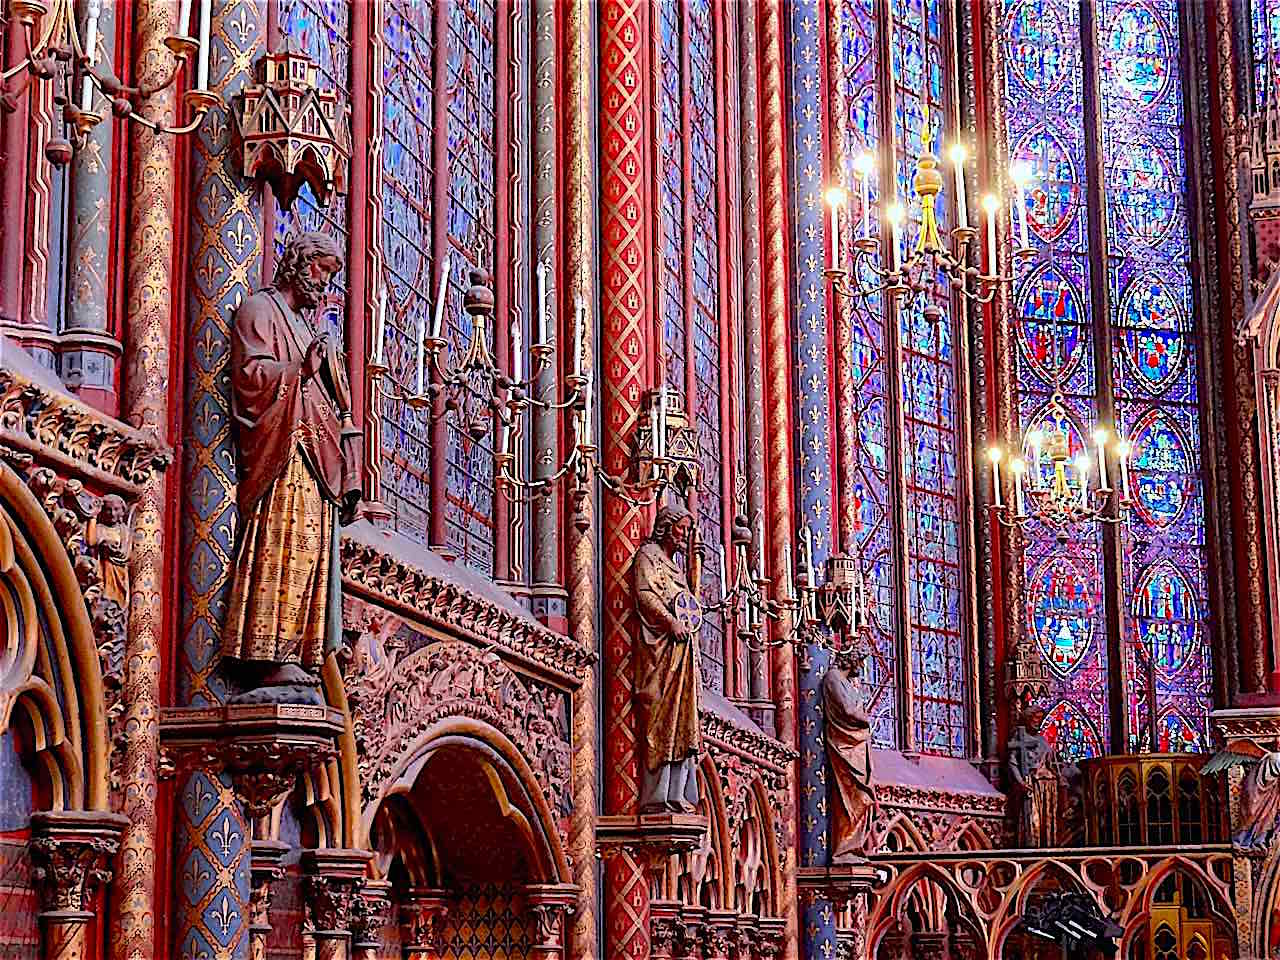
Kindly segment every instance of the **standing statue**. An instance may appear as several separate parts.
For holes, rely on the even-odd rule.
[[[1242,786],[1242,819],[1241,828],[1233,838],[1236,845],[1248,850],[1265,850],[1269,844],[1280,816],[1280,752],[1269,751],[1253,764],[1245,775]]]
[[[700,751],[698,642],[703,614],[697,597],[701,563],[692,516],[681,506],[664,506],[658,511],[650,537],[638,551],[633,564],[634,586],[642,631],[635,661],[635,685],[645,749],[641,809],[645,812],[692,812],[699,799],[695,768]],[[675,559],[683,551],[685,570]]]
[[[332,278],[342,267],[342,252],[331,238],[317,232],[290,238],[271,284],[244,301],[234,315],[231,368],[239,460],[238,500],[241,528],[223,642],[223,656],[231,679],[242,689],[232,702],[320,702],[318,674],[327,654],[341,647],[341,578],[338,559],[340,514],[348,518],[360,500],[360,432],[350,424],[350,391],[338,352],[327,332],[316,330],[306,316],[318,306]]]
[[[89,545],[97,555],[102,589],[102,596],[117,603],[121,609],[127,611],[129,606],[129,575],[128,566],[132,549],[132,536],[130,516],[123,499],[117,494],[106,494],[102,499],[98,515],[89,521],[86,536]]]
[[[1042,709],[1029,705],[1022,712],[1023,722],[1016,729],[1009,743],[1009,771],[1017,801],[1017,833],[1019,845],[1028,848],[1043,848],[1057,846],[1059,818],[1061,780],[1053,749],[1046,737],[1039,732],[1044,716]]]
[[[871,835],[871,826],[877,807],[871,749],[871,720],[866,708],[861,672],[869,652],[864,641],[857,641],[851,648],[837,652],[823,679],[822,688],[826,750],[833,777],[833,789],[829,793],[831,846],[832,865],[848,864],[863,858]]]

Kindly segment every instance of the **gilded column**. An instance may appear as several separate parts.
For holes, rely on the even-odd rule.
[[[788,152],[782,102],[787,89],[784,74],[782,3],[778,0],[761,0],[759,50],[761,84],[760,120],[762,165],[765,363],[767,418],[767,481],[771,509],[768,515],[770,569],[778,573],[778,593],[789,596],[792,591],[782,572],[791,569],[790,554],[795,538],[794,513],[791,370],[792,362],[788,304],[788,243],[785,205],[790,194],[784,169]],[[776,814],[786,834],[781,849],[783,881],[782,901],[786,918],[785,960],[796,958],[799,934],[796,901],[797,842],[796,770],[794,766],[788,779],[786,808]],[[794,661],[790,646],[778,646],[773,655],[773,698],[776,709],[777,737],[788,747],[796,747],[796,703]],[[794,627],[786,614],[775,626],[779,637],[788,636]]]
[[[79,396],[112,416],[117,413],[116,368],[122,345],[108,333],[108,261],[111,233],[111,165],[114,127],[109,102],[95,90],[93,107],[106,118],[90,130],[83,145],[74,152],[71,163],[71,224],[67,261],[67,288],[65,325],[59,345],[62,377],[68,382],[80,381]],[[116,4],[110,0],[81,0],[81,24],[91,12],[97,13],[97,63],[103,67],[114,60]]]
[[[180,655],[177,664],[179,703],[194,706],[220,703],[227,693],[217,668],[237,523],[229,370],[231,314],[259,282],[263,244],[260,199],[234,168],[229,110],[220,104],[192,138],[190,210],[186,319],[187,350],[183,479],[182,554],[184,560]],[[183,960],[240,958],[249,950],[252,915],[251,837],[227,773],[197,768],[182,783],[180,797],[174,928],[178,954]],[[266,10],[259,0],[213,0],[210,30],[215,52],[211,62],[210,85],[228,105],[250,79],[252,64],[265,47]],[[213,877],[202,879],[198,866],[206,863]]]
[[[535,319],[533,340],[537,341],[539,275],[541,279],[549,332],[563,348],[573,342],[558,326],[562,270],[559,255],[560,205],[558,195],[558,153],[560,121],[557,100],[557,3],[553,0],[537,0],[533,5],[533,246],[534,292],[532,313]],[[536,497],[532,506],[533,543],[532,558],[534,615],[554,629],[565,629],[566,597],[560,573],[562,501],[554,492],[549,496]],[[536,410],[532,420],[533,477],[548,478],[560,464],[559,413],[553,410]],[[560,372],[550,366],[539,375],[535,388],[536,395],[555,402]],[[580,109],[570,94],[568,111]],[[556,357],[564,363],[568,354],[561,348]],[[566,13],[572,20],[572,8],[566,8]],[[570,222],[577,216],[576,211],[569,214]]]
[[[566,246],[563,271],[570,293],[593,305],[592,237],[593,233],[593,124],[590,116],[591,40],[591,0],[559,5],[564,17],[565,89],[564,148],[568,170],[564,215]],[[595,826],[597,811],[597,667],[592,665],[575,695],[572,731],[572,780],[574,807],[570,822],[569,853],[573,861],[574,881],[580,888],[578,905],[569,934],[568,955],[574,960],[594,960],[599,954],[597,939],[597,888]],[[587,496],[568,530],[567,588],[569,629],[573,638],[584,649],[597,650],[595,619],[597,594],[593,498]],[[595,337],[584,336],[584,369],[595,370]]]
[[[155,871],[160,645],[164,628],[166,599],[164,535],[166,516],[165,477],[154,474],[138,503],[134,519],[133,548],[129,568],[131,591],[128,628],[125,644],[122,729],[127,730],[121,776],[128,787],[120,806],[129,823],[124,831],[111,904],[110,954],[119,960],[144,960],[155,956]],[[171,378],[170,335],[173,312],[173,137],[156,135],[135,124],[131,151],[128,289],[123,387],[125,420],[167,445],[170,439],[167,385]],[[132,8],[135,34],[135,79],[141,85],[162,87],[173,59],[162,39],[172,33],[175,14],[173,0],[138,0]],[[163,87],[140,107],[148,116],[172,118],[177,103],[172,87]]]
[[[599,4],[599,93],[602,299],[600,357],[601,456],[605,468],[616,475],[624,473],[629,455],[628,442],[637,422],[641,398],[649,378],[651,333],[647,285],[653,264],[646,183],[651,174],[646,115],[649,4],[643,0],[603,0]],[[607,494],[603,501],[603,655],[606,684],[605,776],[607,813],[635,813],[639,795],[636,722],[632,680],[632,655],[636,625],[635,600],[630,581],[631,560],[647,534],[647,510]],[[648,884],[641,865],[630,851],[620,849],[606,860],[607,920],[605,954],[611,960],[646,957],[648,952]]]

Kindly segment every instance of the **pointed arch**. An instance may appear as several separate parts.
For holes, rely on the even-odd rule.
[[[0,646],[0,732],[7,728],[17,714],[30,725],[34,765],[40,776],[50,810],[107,810],[109,743],[98,645],[80,583],[62,541],[47,513],[20,477],[8,466],[0,463],[0,616],[4,621],[5,638]]]

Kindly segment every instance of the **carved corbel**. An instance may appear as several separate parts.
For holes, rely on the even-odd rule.
[[[119,848],[120,838],[128,822],[125,817],[110,812],[38,812],[31,816],[32,838],[29,845],[34,879],[40,892],[43,910],[39,915],[45,960],[79,960],[86,955],[88,925],[94,915],[92,907],[97,890],[109,882],[112,875],[111,863]]]
[[[738,922],[733,932],[729,956],[731,960],[752,960],[755,955],[755,946],[759,937],[759,926],[749,917],[741,917]]]
[[[757,960],[775,960],[783,954],[785,943],[785,920],[780,918],[768,918],[759,920],[759,937],[756,947],[756,954]]]
[[[708,911],[702,934],[704,960],[731,960],[736,938],[736,915],[731,911]]]

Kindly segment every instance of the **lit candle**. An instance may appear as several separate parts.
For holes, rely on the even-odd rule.
[[[545,344],[549,342],[547,327],[546,277],[547,269],[545,262],[539,261],[536,267],[538,307],[538,343]]]
[[[1081,508],[1087,508],[1089,497],[1089,481],[1090,459],[1087,454],[1082,453],[1077,458],[1075,464],[1080,477],[1080,504]]]
[[[653,398],[650,410],[650,451],[653,459],[657,460],[661,454],[659,421],[660,417],[659,408],[661,393],[659,392],[657,396]]]
[[[1130,459],[1132,448],[1128,441],[1121,440],[1117,446],[1117,453],[1119,461],[1119,469],[1121,474],[1122,490],[1123,499],[1127,501],[1131,499],[1130,482]]]
[[[375,365],[382,366],[384,361],[384,346],[387,300],[385,285],[380,292],[379,303],[374,334],[374,346],[375,352],[374,359]]]
[[[191,37],[190,23],[192,6],[192,0],[181,0],[178,17],[176,25],[176,34],[183,37]]]
[[[789,550],[783,553],[783,578],[782,583],[778,585],[781,590],[787,591],[788,596],[790,592],[790,586],[792,582],[792,560]]]
[[[209,84],[211,14],[212,0],[201,0],[200,9],[197,67],[196,90],[209,90]]]
[[[903,227],[905,219],[905,211],[901,203],[895,201],[886,208],[886,215],[891,227],[892,255],[893,272],[900,272],[902,268],[902,253]]]
[[[523,348],[521,326],[518,320],[513,320],[511,325],[512,375],[514,381],[518,383],[523,380]]]
[[[840,264],[839,247],[839,233],[840,209],[847,200],[847,194],[843,187],[833,186],[826,191],[825,196],[830,211],[829,224],[829,257],[828,264],[831,269],[838,269]]]
[[[451,264],[451,252],[446,252],[443,259],[434,313],[432,332],[432,338],[441,339],[448,281]]]
[[[854,163],[856,173],[860,182],[862,209],[862,236],[865,240],[870,238],[870,177],[875,161],[869,152],[864,152],[859,154]]]
[[[720,598],[720,602],[724,602],[726,598],[726,589],[725,587],[728,575],[726,561],[726,556],[723,543],[717,544],[720,568],[720,582],[719,586]]]
[[[1016,517],[1026,517],[1023,478],[1025,467],[1025,461],[1021,458],[1015,458],[1011,461],[1010,468],[1015,478],[1015,501]]]
[[[1027,216],[1025,204],[1025,190],[1031,179],[1031,171],[1028,165],[1019,161],[1012,164],[1010,168],[1010,176],[1015,188],[1015,202],[1014,219],[1018,227],[1020,239],[1020,245],[1022,249],[1027,249],[1029,244]]]
[[[582,373],[583,353],[583,343],[585,324],[585,307],[582,297],[578,296],[576,300],[575,327],[574,368],[574,377],[580,377]]]
[[[1003,507],[1002,498],[1000,470],[1000,463],[1003,454],[1001,448],[993,446],[989,449],[988,453],[992,466],[993,482],[994,504],[997,507]]]
[[[89,75],[90,69],[96,62],[97,56],[98,24],[101,11],[101,0],[89,0],[87,7],[86,38],[84,52],[87,58],[87,64],[83,83],[81,109],[88,113],[92,107],[93,83]]]
[[[950,148],[950,158],[955,166],[956,204],[958,226],[963,229],[967,227],[967,202],[965,184],[965,166],[967,159],[967,150],[963,144],[958,142]]]
[[[987,216],[987,252],[989,268],[989,276],[995,276],[998,272],[996,239],[997,235],[997,227],[996,222],[999,209],[999,199],[991,194],[987,194],[982,201],[983,208]]]
[[[1108,437],[1108,431],[1101,427],[1094,431],[1093,437],[1097,446],[1099,467],[1100,481],[1099,483],[1100,489],[1108,489],[1108,476],[1106,458],[1106,444]]]
[[[1042,451],[1043,435],[1040,430],[1032,430],[1027,433],[1027,441],[1032,453],[1032,470],[1031,483],[1033,488],[1039,483],[1042,472],[1042,462],[1041,455]]]

